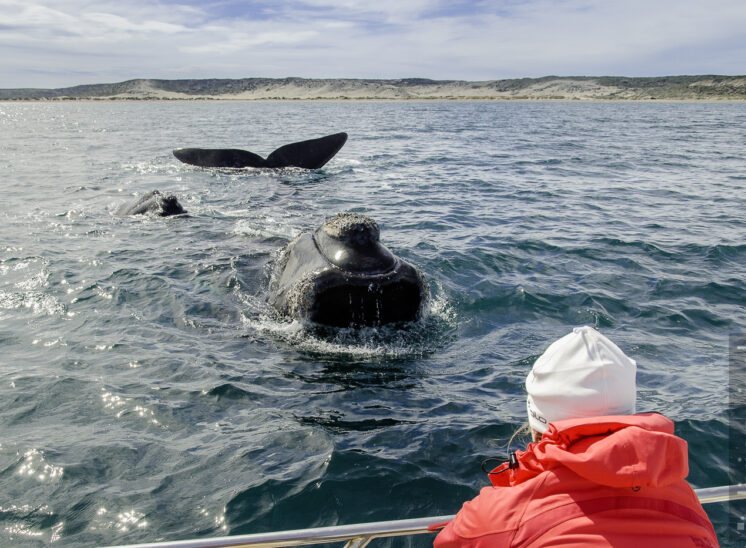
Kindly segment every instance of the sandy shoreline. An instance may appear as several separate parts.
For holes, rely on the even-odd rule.
[[[134,80],[113,84],[90,85],[54,90],[0,90],[0,100],[142,100],[241,101],[347,100],[364,101],[619,101],[746,101],[746,76],[730,77],[697,77],[675,77],[656,79],[593,78],[589,77],[549,77],[538,79],[504,80],[475,82],[461,81],[317,79],[288,78],[284,79],[204,80]]]
[[[392,98],[361,98],[357,99],[343,98],[307,98],[303,99],[289,98],[270,98],[250,99],[246,98],[236,99],[220,97],[182,98],[138,98],[104,97],[102,98],[51,98],[29,99],[0,99],[0,103],[88,102],[92,103],[111,102],[229,102],[237,103],[308,102],[354,102],[359,103],[432,102],[515,103],[617,103],[744,103],[746,99],[718,98],[688,99],[605,99],[601,98],[589,99],[566,99],[538,98],[516,99],[492,98],[418,98],[414,99]]]

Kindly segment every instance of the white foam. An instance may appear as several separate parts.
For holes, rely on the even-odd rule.
[[[65,307],[56,297],[40,292],[33,291],[25,292],[7,292],[0,289],[0,309],[12,310],[16,309],[25,308],[30,310],[36,315],[63,315],[65,312]]]
[[[261,219],[242,219],[236,222],[233,231],[236,234],[248,236],[254,238],[281,238],[289,241],[296,237],[300,232],[297,228],[281,223],[272,218],[269,217]]]
[[[456,317],[452,307],[441,293],[435,298],[430,300],[428,309],[422,319],[400,326],[389,326],[350,328],[335,328],[320,326],[297,320],[283,321],[263,312],[254,318],[242,315],[243,325],[250,330],[264,334],[291,346],[301,352],[351,358],[366,361],[378,361],[384,359],[397,359],[424,356],[438,349],[443,343],[442,333],[455,327]]]

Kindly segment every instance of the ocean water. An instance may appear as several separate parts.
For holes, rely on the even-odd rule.
[[[525,420],[524,379],[535,358],[554,340],[583,323],[597,327],[638,362],[638,411],[659,411],[672,418],[690,448],[690,481],[696,488],[728,484],[728,336],[746,331],[746,103],[234,102],[73,102],[69,103],[0,103],[0,236],[0,546],[90,546],[192,538],[450,514],[488,482],[479,465],[484,458],[505,455],[507,439]],[[343,211],[364,213],[379,221],[382,241],[399,256],[419,266],[431,284],[432,301],[426,318],[400,328],[322,330],[274,316],[267,303],[269,274],[280,249],[296,235]],[[264,155],[283,143],[348,131],[346,147],[321,171],[200,169],[178,163],[170,149],[182,146],[245,148]],[[181,217],[118,217],[116,208],[153,189],[175,193],[189,214]],[[728,545],[728,517],[746,513],[746,506],[707,505],[724,547]],[[379,546],[428,546],[432,536],[376,542]]]

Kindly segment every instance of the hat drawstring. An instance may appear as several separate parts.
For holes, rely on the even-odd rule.
[[[481,467],[482,471],[489,476],[498,474],[503,472],[507,470],[513,470],[519,468],[519,463],[515,452],[511,452],[509,455],[508,467],[503,469],[498,472],[487,471],[487,466],[489,462],[497,462],[504,465],[504,461],[498,458],[488,458],[481,462]]]

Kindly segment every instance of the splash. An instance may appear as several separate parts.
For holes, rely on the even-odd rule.
[[[48,261],[42,257],[11,258],[0,261],[0,284],[8,289],[0,289],[0,309],[10,310],[23,309],[28,309],[35,315],[65,315],[66,307],[54,296],[49,294],[45,291],[49,286],[49,276]]]
[[[12,310],[24,308],[29,310],[35,315],[64,315],[66,310],[65,306],[55,297],[41,292],[7,292],[0,289],[0,309]]]
[[[298,235],[300,231],[269,216],[261,218],[239,220],[235,225],[233,231],[235,234],[260,239],[272,239],[291,240]],[[234,212],[225,212],[226,215],[232,215],[239,216],[244,211],[238,211]]]
[[[303,353],[333,359],[349,359],[366,362],[375,362],[423,357],[431,354],[444,346],[454,339],[457,325],[457,317],[452,305],[445,297],[441,291],[428,302],[428,309],[421,319],[416,321],[372,327],[348,328],[329,327],[297,320],[284,321],[266,312],[254,318],[242,314],[244,327],[253,332],[268,336]]]

